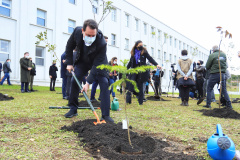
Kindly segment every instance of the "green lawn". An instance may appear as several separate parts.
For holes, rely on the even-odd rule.
[[[79,116],[67,120],[63,115],[69,110],[50,110],[48,106],[62,106],[67,104],[67,101],[62,99],[62,94],[56,94],[61,92],[61,88],[56,88],[56,92],[50,92],[48,87],[34,87],[39,92],[27,93],[20,93],[20,86],[9,86],[5,85],[0,87],[0,92],[16,98],[11,101],[0,101],[0,159],[79,159],[83,160],[93,159],[90,154],[83,149],[79,142],[79,138],[72,132],[64,132],[59,129],[65,125],[69,125],[75,121],[95,118],[90,110],[78,110]],[[132,105],[127,105],[128,114],[130,121],[130,125],[133,126],[133,130],[141,133],[148,132],[157,137],[171,139],[180,143],[193,146],[199,154],[204,156],[208,159],[206,148],[206,144],[192,139],[194,138],[207,138],[214,134],[216,129],[216,124],[221,123],[224,133],[228,135],[235,143],[237,150],[240,150],[240,129],[239,120],[215,118],[203,116],[201,112],[195,111],[204,108],[201,106],[197,106],[195,100],[190,100],[190,106],[186,107],[180,106],[180,99],[174,98],[164,98],[169,100],[169,102],[165,101],[158,102],[148,101],[140,107],[134,98]],[[118,112],[111,111],[111,115],[116,123],[122,121],[125,117],[123,110]],[[233,108],[240,113],[240,104],[233,104]],[[117,92],[120,104],[123,104],[123,97]],[[213,108],[218,107],[217,104],[212,104]],[[101,115],[100,110],[96,110],[99,115]],[[123,105],[119,107],[123,109]]]

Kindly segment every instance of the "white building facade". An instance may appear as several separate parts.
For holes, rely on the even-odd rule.
[[[67,41],[76,26],[82,26],[85,19],[93,19],[93,12],[96,12],[96,20],[99,21],[102,13],[101,0],[94,0],[94,7],[90,4],[89,0],[0,0],[0,62],[4,62],[7,58],[11,59],[11,80],[20,81],[20,66],[19,61],[25,52],[29,52],[33,60],[36,64],[36,72],[35,81],[42,82],[49,82],[49,68],[53,60],[55,59],[42,42],[38,45],[35,44],[37,40],[36,35],[47,30],[48,36],[48,42],[52,44],[56,44],[56,52],[59,58],[65,50]],[[118,57],[119,62],[123,59],[129,59],[131,50],[134,44],[138,40],[142,40],[149,53],[159,64],[163,66],[165,72],[163,82],[163,90],[167,90],[171,74],[171,64],[176,63],[180,56],[181,50],[186,49],[192,59],[206,61],[210,52],[203,47],[149,15],[124,0],[112,0],[114,9],[100,25],[99,28],[105,35],[109,37],[107,54],[109,60],[114,56]],[[61,82],[59,68],[57,82]],[[56,66],[60,66],[59,61]]]

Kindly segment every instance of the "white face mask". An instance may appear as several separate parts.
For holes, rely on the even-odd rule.
[[[112,63],[117,64],[117,62],[115,61]]]
[[[29,58],[29,56],[25,56],[25,58]]]
[[[96,36],[92,37],[85,36],[84,39],[86,47],[87,46],[91,46],[94,41],[96,40]]]

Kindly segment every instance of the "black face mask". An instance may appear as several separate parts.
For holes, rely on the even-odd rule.
[[[138,50],[142,50],[143,48],[143,46],[139,46],[138,48],[137,46]]]
[[[200,63],[197,63],[197,65],[200,65]]]

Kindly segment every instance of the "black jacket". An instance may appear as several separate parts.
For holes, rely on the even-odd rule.
[[[156,71],[155,69],[153,72],[152,70],[153,75],[152,79],[155,81],[160,81],[160,76],[159,76],[155,75]],[[159,75],[161,74],[161,77],[165,76],[164,75],[164,71],[159,71]]]
[[[53,79],[56,79],[57,77],[57,73],[58,69],[55,65],[51,65],[49,69],[49,76],[52,76]]]
[[[3,65],[3,72],[6,73],[12,72],[10,66],[11,65],[7,62],[6,61]]]
[[[146,65],[147,65],[146,63],[146,59],[148,59],[148,61],[154,65],[158,65],[158,63],[150,56],[145,48],[144,49],[143,53],[140,57],[140,62],[139,66]],[[145,82],[147,82],[149,78],[149,71],[145,71],[147,72],[139,73],[138,76],[138,81]],[[130,68],[135,68],[138,67],[134,64],[136,64],[135,61],[136,61],[134,56],[131,56],[130,60],[127,66],[128,70]],[[132,76],[135,77],[137,76]]]
[[[109,76],[107,71],[105,70],[96,69],[96,67],[102,64],[108,64],[106,52],[106,47],[107,45],[103,35],[101,31],[99,29],[98,32],[96,36],[96,39],[90,47],[87,54],[88,56],[88,61],[90,62],[88,65],[91,70],[90,74],[87,79],[87,82],[91,84],[95,79],[96,74],[97,75],[101,75],[104,76],[108,78]],[[85,44],[83,39],[82,28],[83,27],[76,27],[74,31],[70,37],[67,43],[66,50],[66,63],[67,65],[71,65],[79,63],[85,63],[81,61],[81,60],[83,52],[83,48]],[[77,53],[75,63],[73,61],[73,50],[74,50],[77,45]]]
[[[32,63],[32,70],[30,70],[30,75],[31,75],[35,76],[36,74],[36,67],[35,63]]]

